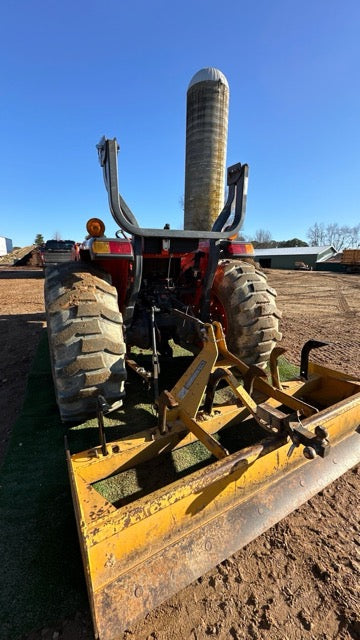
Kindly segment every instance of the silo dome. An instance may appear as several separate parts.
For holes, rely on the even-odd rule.
[[[229,85],[226,77],[219,69],[212,67],[207,67],[202,69],[195,73],[190,82],[188,88],[189,89],[194,85],[200,82],[206,81],[221,82],[229,89]]]

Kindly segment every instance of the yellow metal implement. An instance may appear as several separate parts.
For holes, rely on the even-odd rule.
[[[96,637],[105,640],[114,640],[137,619],[259,535],[310,498],[360,460],[360,380],[311,363],[306,363],[306,378],[280,384],[275,355],[271,364],[273,385],[268,383],[262,370],[247,366],[227,351],[221,325],[204,325],[204,347],[171,391],[161,393],[158,404],[158,426],[108,444],[104,440],[99,447],[72,455],[66,450],[77,523]],[[117,509],[94,488],[94,483],[199,440],[212,454],[206,466]],[[231,426],[241,433],[263,432],[252,444],[231,452],[215,437],[219,431]],[[214,400],[216,387],[223,380],[231,390],[231,400],[218,405]]]

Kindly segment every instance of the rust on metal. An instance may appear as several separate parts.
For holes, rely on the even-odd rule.
[[[273,386],[278,389],[282,390],[283,388],[280,379],[278,365],[278,360],[280,356],[286,353],[286,349],[282,347],[276,346],[272,351],[270,357],[270,361],[269,359],[271,377]]]
[[[236,369],[243,379],[250,369],[229,352],[220,325],[205,325],[207,337],[202,350],[171,391],[159,395],[159,426],[107,444],[104,456],[103,445],[72,455],[66,450],[72,494],[96,637],[102,640],[113,640],[140,617],[277,522],[351,467],[360,461],[360,380],[308,362],[308,380],[296,379],[283,384],[283,388],[270,384],[254,369],[250,372],[248,390],[233,376]],[[213,455],[205,466],[117,508],[95,489],[93,483],[128,469],[135,469],[141,463],[196,441],[201,442]],[[238,432],[250,432],[256,425],[252,417],[263,427],[264,438],[257,436],[255,443],[231,453],[213,436],[231,425]],[[213,402],[216,385],[219,379],[228,381],[234,399],[220,405]],[[209,390],[207,400],[202,405],[205,390]]]
[[[359,460],[359,438],[358,434],[354,434],[334,447],[332,455],[325,460],[318,458],[306,464],[306,468],[301,467],[286,476],[286,490],[283,477],[264,488],[245,501],[234,503],[230,509],[218,513],[216,517],[178,539],[174,538],[167,546],[119,575],[114,571],[113,579],[104,588],[93,592],[93,606],[97,636],[104,640],[113,640],[136,621],[172,595],[255,538],[306,501],[333,481]]]

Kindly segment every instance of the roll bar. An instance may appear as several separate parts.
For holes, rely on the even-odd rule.
[[[121,229],[132,235],[137,236],[168,238],[193,238],[217,240],[222,239],[227,239],[237,234],[243,222],[245,215],[248,178],[248,165],[238,163],[229,167],[227,173],[228,196],[224,207],[214,224],[211,231],[180,230],[141,228],[131,210],[119,193],[118,182],[118,163],[117,158],[119,147],[116,138],[110,139],[103,137],[97,146],[100,165],[103,167],[103,176],[108,195],[110,210],[114,219]],[[235,198],[235,212],[232,224],[226,227],[231,214],[231,208]]]

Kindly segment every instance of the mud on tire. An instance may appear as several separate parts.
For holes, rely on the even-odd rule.
[[[264,273],[256,269],[254,265],[247,262],[223,260],[217,268],[213,286],[213,303],[216,307],[218,301],[225,317],[224,321],[226,332],[226,339],[229,350],[249,365],[255,364],[264,368],[276,343],[282,336],[279,330],[279,321],[281,315],[276,306],[276,292],[268,284]]]
[[[125,346],[123,337],[122,318],[118,306],[116,289],[110,284],[110,277],[89,265],[84,265],[78,262],[63,264],[45,268],[45,301],[51,362],[57,402],[62,421],[66,422],[84,419],[96,411],[96,399],[100,392],[110,403],[124,396],[124,381],[126,377],[125,362]]]

